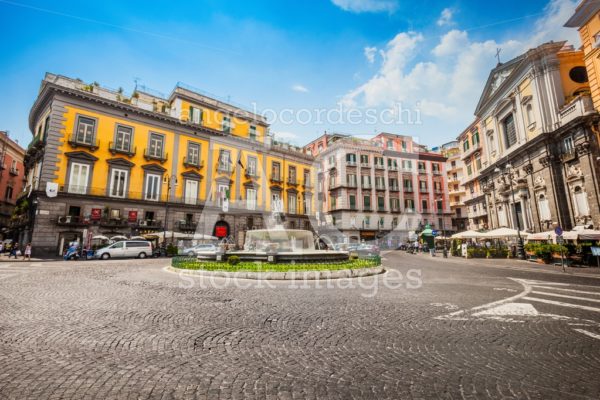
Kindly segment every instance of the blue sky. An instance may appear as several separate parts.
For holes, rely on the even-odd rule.
[[[0,46],[0,87],[4,88],[0,101],[0,129],[6,129],[24,145],[31,139],[27,118],[45,72],[52,72],[131,91],[137,77],[141,84],[168,95],[177,82],[181,81],[240,104],[279,115],[273,122],[272,131],[280,138],[295,144],[303,144],[328,130],[365,136],[381,131],[417,136],[422,143],[436,145],[452,140],[471,122],[474,108],[490,68],[495,66],[495,49],[502,48],[501,58],[505,60],[547,40],[568,40],[578,46],[577,31],[561,27],[576,5],[576,0],[508,0],[491,4],[475,0],[409,2],[404,0],[239,1],[183,0],[176,3],[139,1],[114,1],[92,2],[66,1],[0,0],[0,20],[4,33]],[[402,123],[369,119],[363,116],[371,109],[379,117],[382,110],[399,105],[409,111],[414,123],[409,125],[407,114],[402,114]],[[325,112],[340,105],[359,114],[350,121],[348,114],[336,114],[327,121]],[[288,110],[284,122],[280,110]]]

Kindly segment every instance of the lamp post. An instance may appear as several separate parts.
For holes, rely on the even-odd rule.
[[[168,208],[170,196],[170,192],[172,187],[177,186],[177,178],[174,174],[170,176],[165,176],[163,182],[167,184],[167,193],[165,205],[165,219],[163,227],[163,245],[167,246],[166,245],[166,233],[168,221],[168,214],[169,208]]]
[[[441,226],[443,241],[443,257],[446,258],[448,257],[447,247],[447,243],[445,235],[444,212],[443,214],[443,198],[442,196],[437,199],[438,201],[438,211],[441,215]]]
[[[517,247],[517,254],[520,259],[525,260],[524,248],[523,239],[520,232],[521,228],[519,218],[516,212],[516,202],[513,187],[512,178],[510,174],[513,166],[509,163],[505,165],[506,172],[502,173],[500,169],[498,168],[495,169],[495,172],[500,173],[504,176],[508,175],[509,185],[510,185],[511,195],[513,203],[514,211],[517,227],[517,236],[518,240]]]

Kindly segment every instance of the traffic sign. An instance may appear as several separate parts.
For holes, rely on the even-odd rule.
[[[554,231],[557,236],[562,236],[563,232],[562,228],[559,226],[557,226]]]

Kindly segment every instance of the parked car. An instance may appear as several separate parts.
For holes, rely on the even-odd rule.
[[[364,244],[359,246],[356,250],[356,254],[357,253],[359,257],[372,257],[379,256],[380,254],[380,250],[378,246],[369,244]]]
[[[214,244],[201,244],[188,248],[183,249],[182,254],[191,257],[210,258],[214,257],[217,251],[217,246]]]
[[[150,242],[142,240],[126,240],[117,242],[96,251],[95,258],[104,260],[112,258],[127,258],[129,257],[144,258],[152,256],[153,252],[152,245]]]

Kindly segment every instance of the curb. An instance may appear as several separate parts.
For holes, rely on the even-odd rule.
[[[337,279],[357,278],[381,274],[385,272],[383,266],[355,269],[351,269],[328,271],[304,271],[282,272],[255,272],[243,271],[235,272],[217,271],[195,270],[189,270],[176,268],[168,266],[164,269],[169,272],[193,276],[227,278],[262,280],[314,280]]]

